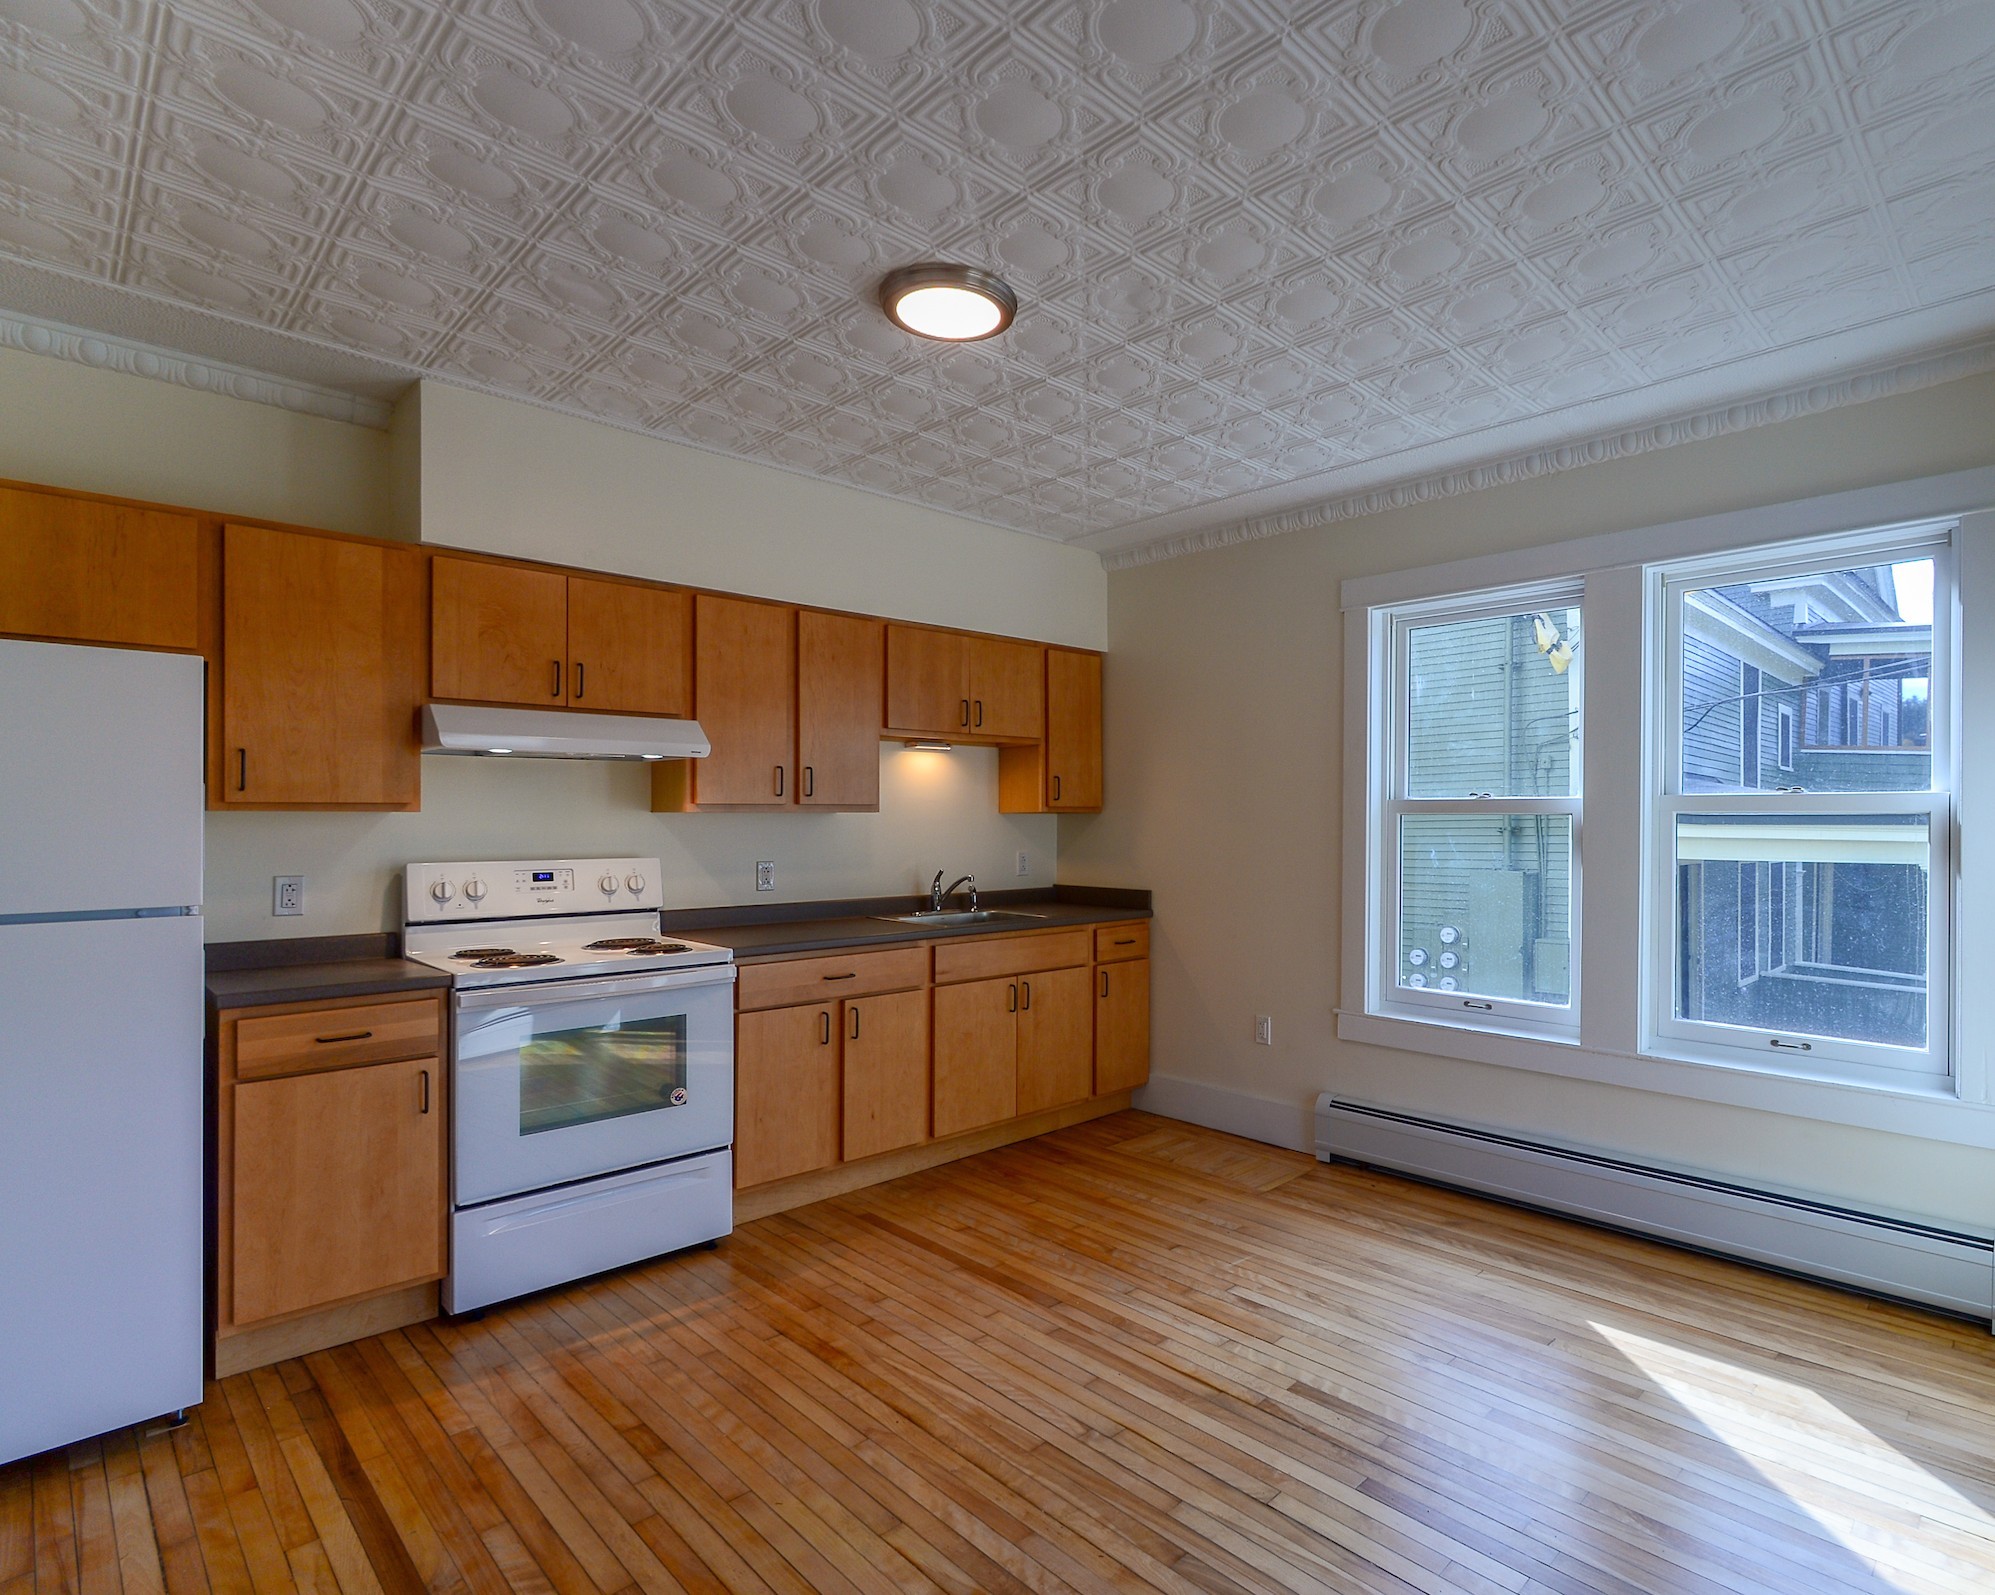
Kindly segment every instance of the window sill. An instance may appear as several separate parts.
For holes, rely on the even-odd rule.
[[[1339,1040],[1511,1068],[1953,1144],[1995,1149],[1995,1105],[1961,1101],[1950,1082],[1887,1084],[1773,1073],[1728,1060],[1663,1057],[1586,1045],[1584,1041],[1338,1009],[1337,1030]]]

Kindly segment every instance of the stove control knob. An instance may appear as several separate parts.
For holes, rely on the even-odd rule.
[[[646,880],[641,874],[633,873],[627,877],[625,884],[632,894],[642,894],[646,885]]]
[[[471,877],[464,884],[463,890],[466,898],[475,903],[482,899],[486,893],[485,883],[479,878]]]
[[[618,888],[618,883],[616,878],[613,874],[607,873],[600,878],[599,885],[605,895],[614,895]]]
[[[431,883],[430,893],[434,900],[440,904],[448,902],[452,896],[454,891],[452,884],[448,880],[440,878]]]

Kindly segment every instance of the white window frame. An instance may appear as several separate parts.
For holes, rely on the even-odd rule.
[[[1776,768],[1790,772],[1794,771],[1799,732],[1798,718],[1794,705],[1782,703],[1775,705],[1776,715]]]
[[[1995,738],[1959,738],[1960,705],[1995,703],[1995,465],[1703,515],[1533,543],[1522,532],[1498,551],[1350,577],[1341,582],[1341,903],[1335,1036],[1357,1072],[1390,1069],[1421,1055],[1633,1090],[1631,1111],[1646,1112],[1642,1093],[1995,1151],[1995,1027],[1959,1019],[1979,988],[1954,973],[1951,1080],[1839,1078],[1770,1071],[1729,1051],[1691,1058],[1645,1048],[1650,999],[1644,936],[1649,875],[1642,756],[1653,732],[1639,644],[1650,616],[1646,567],[1747,548],[1805,549],[1806,540],[1959,520],[1952,632],[1959,676],[1953,714],[1957,823],[1948,845],[1955,878],[1995,880]],[[1588,665],[1585,735],[1586,848],[1584,1012],[1579,1039],[1518,1033],[1491,1023],[1438,1022],[1376,1011],[1378,864],[1375,759],[1382,755],[1380,610],[1456,595],[1574,579],[1584,579]],[[1995,970],[1995,893],[1966,893],[1952,892],[1955,971]],[[1963,627],[1963,612],[1985,622]]]
[[[1368,938],[1373,964],[1366,1006],[1371,1013],[1423,1022],[1499,1028],[1507,1033],[1570,1040],[1579,1034],[1581,1001],[1582,837],[1584,746],[1584,583],[1569,580],[1442,597],[1375,611],[1373,623],[1377,656],[1371,675],[1377,687],[1370,833],[1380,840],[1372,858],[1375,886]],[[1567,916],[1570,941],[1567,1005],[1403,986],[1398,980],[1403,914],[1399,879],[1401,823],[1407,818],[1479,815],[1492,818],[1567,817],[1572,827]],[[1406,795],[1410,721],[1408,643],[1413,630],[1437,625],[1533,613],[1554,608],[1581,610],[1581,645],[1567,671],[1578,679],[1581,713],[1570,756],[1571,772],[1582,793],[1559,797],[1411,797]]]
[[[1651,701],[1645,768],[1644,831],[1649,862],[1643,936],[1649,1005],[1643,1050],[1693,1061],[1729,1058],[1764,1071],[1856,1080],[1943,1082],[1951,1077],[1952,841],[1955,822],[1953,736],[1957,660],[1952,623],[1957,591],[1955,548],[1958,522],[1943,522],[1756,547],[1650,566],[1646,573],[1651,597],[1642,675]],[[1699,815],[1924,816],[1929,847],[1927,938],[1928,1027],[1923,1048],[1896,1047],[1800,1032],[1764,1030],[1685,1018],[1676,1014],[1676,961],[1682,933],[1675,853],[1677,821]],[[1684,792],[1681,670],[1685,593],[1718,585],[1854,565],[1893,563],[1927,557],[1935,563],[1928,749],[1932,789],[1914,792]]]

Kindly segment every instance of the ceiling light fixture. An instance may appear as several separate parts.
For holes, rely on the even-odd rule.
[[[1015,292],[996,275],[971,266],[932,262],[903,267],[889,273],[880,284],[878,300],[889,319],[906,331],[922,337],[951,342],[975,341],[1000,334],[1011,324],[1018,306]]]

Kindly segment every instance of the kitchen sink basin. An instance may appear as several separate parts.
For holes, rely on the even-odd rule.
[[[886,922],[920,925],[949,926],[980,924],[1008,920],[1042,920],[1044,915],[1021,911],[990,909],[974,910],[921,910],[899,915],[874,916]]]

